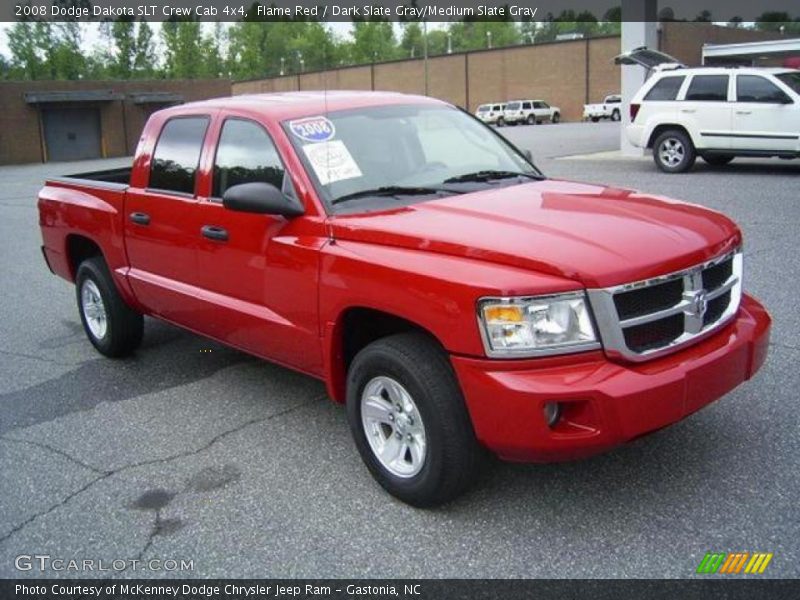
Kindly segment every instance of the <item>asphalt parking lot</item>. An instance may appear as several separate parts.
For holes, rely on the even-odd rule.
[[[686,176],[658,173],[651,161],[573,155],[612,150],[618,142],[618,124],[592,123],[505,128],[503,134],[531,151],[547,175],[627,186],[691,201],[729,214],[743,227],[746,243],[746,288],[764,301],[775,319],[769,362],[755,379],[683,422],[610,453],[581,462],[545,466],[496,464],[469,495],[442,509],[415,511],[388,496],[371,480],[351,441],[343,409],[326,400],[323,384],[156,321],[147,320],[144,345],[134,358],[118,362],[101,358],[83,337],[71,285],[49,274],[40,256],[35,194],[45,176],[125,164],[121,161],[0,167],[0,272],[3,288],[0,307],[0,577],[90,574],[16,571],[13,560],[19,555],[44,554],[63,559],[181,559],[194,561],[192,572],[126,571],[123,576],[342,577],[690,577],[706,551],[774,552],[767,576],[800,577],[800,467],[800,378],[798,229],[800,225],[800,162],[735,160],[729,167],[711,168],[701,163]]]

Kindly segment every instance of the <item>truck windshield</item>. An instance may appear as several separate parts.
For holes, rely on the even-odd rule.
[[[447,195],[465,193],[493,186],[512,185],[540,178],[541,174],[524,156],[502,137],[472,117],[454,108],[446,106],[393,105],[332,112],[284,122],[283,127],[316,187],[331,212],[379,210],[416,203]]]
[[[800,71],[795,72],[789,72],[775,75],[777,78],[792,89],[797,93],[800,94]]]

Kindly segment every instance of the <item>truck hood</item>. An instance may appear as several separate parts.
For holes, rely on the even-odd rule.
[[[721,214],[699,206],[617,188],[556,180],[545,180],[426,201],[394,210],[356,215],[341,215],[330,219],[333,237],[340,239],[439,253],[522,268],[577,281],[587,287],[605,287],[654,277],[689,267],[735,248],[741,241],[741,234],[733,222]]]

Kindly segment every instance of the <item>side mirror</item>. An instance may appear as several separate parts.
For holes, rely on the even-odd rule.
[[[286,196],[274,185],[264,182],[252,182],[232,186],[223,193],[223,206],[230,210],[250,213],[279,215],[290,217],[302,215],[304,210],[300,203]]]

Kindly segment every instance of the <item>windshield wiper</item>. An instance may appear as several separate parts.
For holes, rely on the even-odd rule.
[[[446,179],[443,183],[479,182],[485,182],[493,180],[516,178],[521,177],[538,180],[540,178],[535,175],[528,173],[510,171],[494,170],[482,170],[476,172],[464,174]]]
[[[446,193],[447,194],[456,194],[462,192],[436,187],[422,187],[400,186],[384,186],[376,188],[363,190],[341,196],[332,200],[331,203],[336,204],[359,198],[372,197],[400,196],[407,195],[426,195]]]

